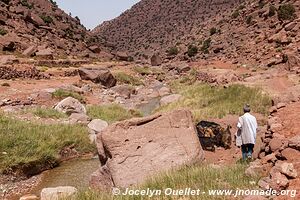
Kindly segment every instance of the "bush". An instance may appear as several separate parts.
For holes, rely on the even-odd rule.
[[[167,50],[167,54],[170,56],[174,56],[178,54],[179,53],[179,49],[175,46],[173,47],[172,47]]]
[[[235,10],[232,14],[232,18],[234,18],[234,19],[238,17],[240,14],[238,10]]]
[[[113,74],[115,75],[114,76],[118,82],[119,83],[124,84],[128,84],[136,86],[141,85],[143,85],[143,83],[140,79],[133,76],[125,73],[123,72],[118,72]]]
[[[269,10],[269,14],[268,12],[269,17],[271,17],[275,15],[277,10],[275,6],[274,5],[270,5]]]
[[[56,90],[53,94],[52,92],[52,97],[55,98],[60,99],[60,100],[68,97],[72,97],[80,101],[80,102],[84,102],[84,98],[79,94],[78,93],[67,90],[61,89]]]
[[[49,0],[55,8],[56,6],[57,8],[57,3],[53,0]]]
[[[209,38],[207,39],[203,42],[202,48],[201,46],[201,51],[206,54],[209,53],[209,50],[208,50],[211,44],[211,39]]]
[[[21,5],[26,7],[30,9],[34,8],[33,7],[33,5],[27,2],[29,1],[26,0],[21,0],[20,3]]]
[[[189,45],[188,48],[187,55],[190,57],[195,57],[193,56],[197,55],[198,51],[198,47],[194,45]]]
[[[246,19],[246,22],[248,25],[251,24],[252,20],[252,16],[248,16]]]
[[[7,34],[9,32],[4,29],[0,28],[0,35],[3,36]]]
[[[115,104],[110,104],[112,105],[93,106],[88,106],[87,111],[88,115],[92,118],[95,118],[104,120],[110,123],[117,122],[115,121],[120,121],[128,119],[135,117],[141,117],[142,115],[141,113],[135,110],[128,110],[124,108],[119,105]]]
[[[43,15],[41,16],[40,16],[43,21],[47,24],[49,24],[53,22],[53,21],[52,17],[44,15]]]
[[[218,30],[214,27],[210,29],[210,34],[211,36],[217,33]]]
[[[291,20],[295,18],[296,16],[295,11],[296,13],[295,7],[291,4],[285,4],[280,6],[277,12],[278,12],[278,19],[283,21],[284,20]]]

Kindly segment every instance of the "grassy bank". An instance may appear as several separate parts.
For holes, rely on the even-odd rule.
[[[157,196],[152,197],[151,199],[191,199],[208,200],[213,200],[226,199],[226,196],[213,196],[208,194],[208,190],[234,190],[238,188],[241,189],[252,189],[256,188],[256,184],[253,184],[250,182],[257,183],[259,177],[255,178],[250,178],[244,175],[246,164],[236,164],[236,165],[218,168],[214,168],[210,166],[202,166],[184,167],[181,169],[172,171],[153,178],[137,189],[144,189],[161,190],[163,191],[167,188],[178,189],[183,189],[187,188],[198,189],[205,193],[198,196],[188,196],[184,197],[176,196]],[[150,199],[145,197],[139,196],[117,196],[113,197],[108,194],[102,193],[104,192],[99,193],[91,191],[85,191],[78,194],[77,200],[99,200],[114,199],[118,200],[145,199]]]
[[[243,85],[232,85],[226,88],[219,86],[213,87],[205,84],[197,83],[189,84],[185,84],[178,82],[174,82],[172,85],[172,89],[183,96],[183,98],[177,102],[161,107],[156,111],[168,111],[180,108],[185,108],[190,109],[193,113],[196,120],[211,118],[221,118],[229,114],[242,114],[243,110],[242,111],[243,106],[247,103],[251,105],[253,111],[257,113],[266,114],[268,113],[268,110],[271,105],[271,100],[261,89],[257,88],[253,88],[247,87]]]
[[[44,161],[57,158],[59,156],[59,152],[62,148],[70,145],[74,145],[76,150],[82,153],[94,151],[94,146],[90,142],[87,136],[87,131],[85,127],[79,126],[58,124],[56,125],[41,125],[17,120],[4,116],[0,113],[0,161],[0,171],[19,164],[24,164],[36,161]]]
[[[87,107],[87,111],[89,116],[92,118],[97,119],[101,119],[107,121],[108,123],[112,123],[118,121],[129,119],[135,117],[141,117],[142,115],[141,113],[135,110],[128,110],[116,104],[109,104],[111,105],[89,106]]]

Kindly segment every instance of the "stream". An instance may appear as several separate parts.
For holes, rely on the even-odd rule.
[[[100,164],[98,157],[86,159],[76,159],[64,162],[58,167],[47,171],[43,172],[43,177],[41,183],[37,187],[33,189],[32,193],[38,196],[43,188],[63,186],[73,186],[79,190],[83,190],[88,188],[90,175],[94,172],[99,168]],[[154,98],[147,101],[149,102],[138,105],[137,108],[145,116],[152,114],[153,111],[159,107],[160,98]]]

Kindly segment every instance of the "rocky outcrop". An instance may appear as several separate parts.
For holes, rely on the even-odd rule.
[[[191,164],[197,162],[201,162],[203,158],[203,151],[198,138],[193,122],[191,112],[184,110],[180,110],[165,114],[159,114],[143,118],[138,118],[116,123],[110,126],[97,135],[97,147],[101,164],[100,170],[94,174],[91,179],[91,186],[98,189],[101,189],[113,186],[120,187],[127,187],[141,183],[151,176],[186,164]]]
[[[65,113],[69,115],[71,115],[73,113],[81,113],[85,114],[86,113],[86,109],[84,105],[82,104],[76,99],[72,97],[68,97],[64,99],[55,106],[55,110],[56,110],[60,112]]]
[[[116,85],[117,81],[108,69],[104,69],[93,67],[95,68],[80,68],[79,70],[79,74],[82,80],[90,80],[95,83],[99,83],[106,87],[112,87]]]
[[[182,97],[183,99],[182,95],[178,94],[173,94],[166,96],[162,97],[160,101],[160,105],[162,106],[169,105],[167,104],[173,103],[179,101]]]

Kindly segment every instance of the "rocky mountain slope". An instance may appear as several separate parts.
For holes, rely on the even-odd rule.
[[[55,54],[60,56],[73,54],[84,51],[86,47],[85,41],[88,33],[84,26],[81,25],[79,18],[74,18],[59,9],[54,0],[0,0],[0,49],[5,52],[18,52],[28,56],[35,53],[42,55],[48,55]]]
[[[232,61],[235,63],[270,66],[287,62],[290,60],[291,69],[299,62],[298,54],[299,40],[299,30],[300,2],[295,0],[248,0],[244,1],[232,0],[215,0],[207,1],[201,0],[197,1],[187,0],[167,1],[151,0],[143,0],[117,18],[111,21],[103,23],[92,32],[98,37],[100,41],[116,48],[116,50],[129,52],[132,56],[139,57],[144,56],[146,57],[158,51],[166,57],[185,59],[196,58],[200,59],[213,58]],[[287,54],[292,58],[287,60]]]

